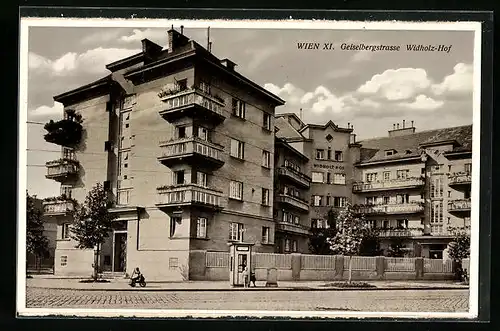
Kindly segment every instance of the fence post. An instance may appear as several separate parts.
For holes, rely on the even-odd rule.
[[[298,281],[300,280],[301,264],[301,254],[299,253],[292,253],[291,256],[292,279],[294,281]]]
[[[416,257],[415,260],[415,267],[416,279],[423,279],[424,277],[424,259],[421,257]]]
[[[385,257],[383,256],[377,256],[376,259],[376,268],[377,278],[380,279],[384,279],[385,277]]]
[[[338,255],[336,255],[335,258],[335,279],[340,279],[341,281],[344,277],[344,256]]]

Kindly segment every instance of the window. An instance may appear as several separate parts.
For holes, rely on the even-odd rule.
[[[321,160],[325,159],[324,158],[324,150],[322,149],[317,149],[316,152],[316,159]]]
[[[61,239],[65,240],[70,239],[70,232],[69,228],[70,224],[68,223],[63,223],[61,227]]]
[[[301,171],[300,166],[295,163],[294,162],[289,160],[285,160],[284,163],[285,167],[291,169],[295,170],[295,171],[299,172]]]
[[[262,189],[262,202],[261,200],[262,205],[264,205],[268,206],[269,204],[269,189],[263,188]]]
[[[343,155],[342,151],[335,151],[335,161],[343,161]]]
[[[396,203],[398,204],[402,204],[409,203],[409,195],[407,194],[400,194],[396,195]]]
[[[185,174],[184,170],[178,170],[180,171],[175,171],[173,172],[174,180],[174,185],[181,185],[185,184]]]
[[[326,196],[326,206],[328,206],[332,205],[332,197],[330,196]]]
[[[63,147],[63,158],[66,159],[74,160],[75,158],[75,154],[74,150],[73,150],[69,148]]]
[[[242,119],[245,119],[246,105],[243,101],[233,98],[232,101],[232,111],[233,115]]]
[[[270,228],[268,227],[262,227],[262,234],[261,243],[266,244],[267,244],[271,241],[269,241],[270,235]]]
[[[431,198],[441,198],[443,195],[443,182],[441,177],[436,177],[431,180],[431,190],[430,195],[431,193]]]
[[[294,223],[293,221],[294,224],[299,224],[300,219],[299,216],[295,215],[294,214],[293,219]]]
[[[177,137],[178,139],[182,139],[186,137],[186,127],[177,127]]]
[[[265,128],[267,130],[271,131],[271,115],[267,114],[268,113],[263,113],[263,128]]]
[[[406,220],[397,220],[397,228],[401,229],[405,229],[408,228],[408,220],[404,219]]]
[[[198,127],[198,138],[205,141],[208,141],[208,130],[206,128],[202,127]]]
[[[391,156],[395,154],[395,151],[393,150],[386,150],[385,153],[386,156]]]
[[[72,196],[72,187],[68,185],[61,185],[60,189],[60,193],[62,197],[63,196],[67,198],[71,198]]]
[[[366,197],[365,200],[365,204],[368,205],[374,205],[376,201],[376,197]]]
[[[329,147],[327,151],[327,159],[330,160],[332,159],[332,151],[330,147]]]
[[[176,90],[181,91],[183,91],[187,89],[187,79],[183,79],[175,82],[175,84]]]
[[[433,201],[431,205],[431,232],[437,233],[441,233],[444,229],[443,224],[443,202],[441,201]]]
[[[177,216],[175,216],[170,218],[170,237],[174,237],[177,226],[178,225],[180,225],[182,221],[182,218]]]
[[[452,165],[448,165],[448,172],[451,172],[452,170]]]
[[[244,142],[239,141],[235,139],[231,139],[231,156],[236,157],[234,158],[244,159]]]
[[[321,206],[323,203],[323,197],[318,195],[313,195],[312,198],[313,202],[313,206]]]
[[[451,198],[451,191],[448,191],[448,193],[447,197],[450,198]]]
[[[197,228],[196,237],[199,238],[206,238],[207,219],[201,217],[197,219]]]
[[[211,87],[208,83],[201,81],[199,85],[199,89],[203,92],[207,94],[210,94],[211,92]]]
[[[270,168],[271,164],[271,156],[270,152],[266,151],[262,151],[262,166],[266,168]]]
[[[387,229],[389,226],[389,221],[387,220],[383,220],[382,223],[382,227],[383,229]]]
[[[366,182],[373,182],[377,181],[377,173],[367,173],[366,176]]]
[[[434,165],[433,167],[432,165],[431,172],[434,173],[440,173],[442,168],[442,165]]]
[[[66,266],[67,264],[68,257],[66,255],[62,255],[60,259],[60,265],[62,266]]]
[[[471,163],[468,163],[464,164],[464,171],[467,173],[471,173],[472,171],[472,165]]]
[[[170,257],[169,260],[169,269],[177,269],[178,267],[178,258],[174,257]]]
[[[334,197],[333,200],[333,206],[336,207],[345,207],[346,203],[346,198],[344,197]]]
[[[297,242],[296,240],[292,240],[292,252],[297,252],[297,245],[298,247]]]
[[[409,170],[407,169],[403,170],[397,170],[397,179],[407,179],[409,176]]]
[[[233,199],[242,200],[243,198],[243,183],[241,182],[235,181],[231,181],[230,184],[230,188],[229,197]]]
[[[330,184],[332,183],[331,174],[329,171],[327,174],[327,178],[326,181],[329,185]]]
[[[312,172],[312,182],[317,183],[323,183],[324,181],[324,173],[320,172]]]
[[[390,202],[390,197],[384,196],[383,199],[383,203],[385,204],[389,204]]]
[[[334,174],[333,184],[344,185],[346,184],[346,178],[345,174]]]
[[[243,241],[244,225],[241,223],[230,223],[229,226],[229,240],[236,241]]]
[[[202,172],[197,172],[197,184],[204,187],[207,187],[207,174]]]
[[[126,205],[129,203],[130,191],[128,190],[124,190],[122,191],[118,191],[117,196],[118,204],[121,205]]]
[[[285,239],[285,243],[284,248],[285,252],[289,252],[290,250],[290,239]]]
[[[392,174],[388,171],[387,171],[383,173],[383,177],[384,181],[389,181],[390,179],[390,174]]]

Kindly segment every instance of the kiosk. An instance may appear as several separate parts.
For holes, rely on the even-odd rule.
[[[248,274],[250,275],[252,264],[252,248],[254,244],[248,243],[230,243],[230,278],[229,276],[231,286],[244,286],[243,271],[246,265],[248,268]]]

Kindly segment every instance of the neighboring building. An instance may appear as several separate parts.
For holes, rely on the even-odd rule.
[[[395,238],[399,238],[406,247],[408,256],[440,257],[453,236],[448,227],[470,227],[471,160],[472,156],[472,125],[417,132],[412,122],[408,128],[403,120],[401,129],[397,123],[386,137],[360,141],[361,147],[360,161],[355,164],[358,182],[353,185],[354,199],[353,203],[359,211],[365,214],[372,227],[380,229],[383,249],[389,249]]]
[[[284,104],[282,100],[235,71],[236,64],[226,59],[220,60],[200,45],[173,29],[168,31],[168,49],[144,39],[142,52],[107,65],[110,76],[53,98],[83,117],[81,133],[83,139],[67,143],[61,139],[53,142],[64,146],[62,159],[57,161],[57,171],[51,170],[53,165],[47,165],[52,178],[60,181],[62,197],[45,202],[46,214],[52,216],[58,225],[58,238],[55,263],[57,274],[87,274],[93,258],[93,250],[78,250],[68,236],[73,198],[82,203],[88,191],[97,183],[102,183],[116,202],[114,228],[107,243],[103,245],[100,266],[103,271],[129,273],[137,265],[149,279],[184,279],[189,276],[189,268],[200,262],[190,259],[189,252],[198,250],[227,251],[229,241],[255,242],[254,252],[274,252],[275,223],[273,218],[274,128],[275,107]]]

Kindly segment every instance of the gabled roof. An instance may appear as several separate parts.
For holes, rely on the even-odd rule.
[[[360,163],[364,163],[399,160],[420,157],[424,147],[436,146],[446,144],[450,144],[454,146],[452,152],[465,151],[472,151],[472,125],[462,126],[424,131],[393,137],[376,138],[363,140],[359,142],[362,146],[361,150]],[[397,153],[392,155],[386,156],[385,151],[394,149]]]
[[[277,117],[276,116],[275,125],[278,129],[276,133],[276,137],[281,138],[303,138],[303,136],[289,123],[285,117],[281,116]]]
[[[301,127],[305,126],[305,124],[300,118],[297,114],[289,112],[288,113],[284,113],[276,114],[275,116],[276,118],[280,117],[291,117],[295,119],[299,124],[300,122]]]
[[[301,133],[307,129],[307,128],[320,129],[324,130],[328,128],[329,127],[333,128],[336,131],[349,133],[353,132],[353,129],[351,128],[342,128],[336,125],[333,121],[329,120],[326,124],[322,125],[314,124],[307,124],[298,132],[302,132]]]

